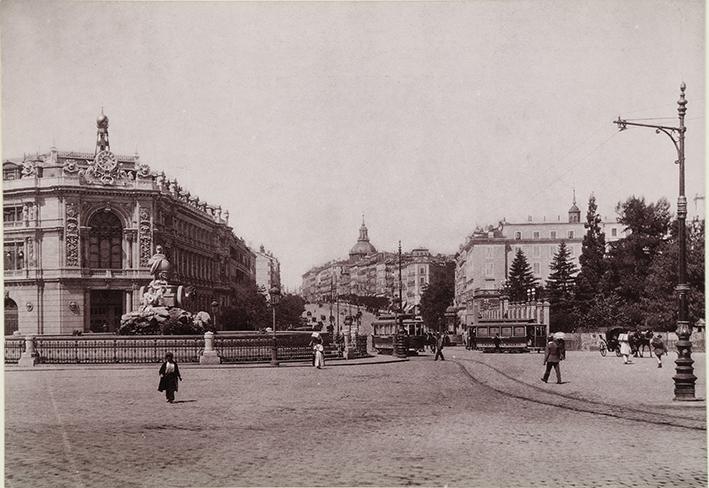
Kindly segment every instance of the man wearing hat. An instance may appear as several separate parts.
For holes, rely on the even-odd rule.
[[[544,363],[546,367],[545,373],[541,379],[543,382],[547,383],[552,367],[555,369],[557,384],[562,384],[559,364],[561,357],[560,348],[552,335],[548,336],[548,342],[545,349]]]
[[[656,356],[658,363],[658,368],[662,368],[662,355],[667,354],[668,352],[660,334],[657,334],[652,340],[650,344],[653,348],[653,351]]]

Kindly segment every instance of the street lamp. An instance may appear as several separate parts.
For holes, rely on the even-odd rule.
[[[678,158],[675,162],[679,167],[679,193],[677,207],[679,253],[678,266],[678,283],[675,289],[678,293],[679,303],[679,310],[676,331],[678,338],[677,344],[678,356],[676,362],[676,373],[674,377],[674,400],[681,401],[695,401],[695,387],[696,377],[693,373],[691,354],[691,343],[689,339],[691,332],[691,326],[689,322],[687,296],[689,288],[686,278],[687,271],[686,256],[686,229],[687,201],[685,195],[685,136],[686,128],[684,122],[687,102],[685,98],[686,85],[683,81],[680,86],[680,97],[678,103],[679,127],[657,125],[629,122],[619,117],[614,123],[618,125],[620,132],[630,126],[647,127],[655,129],[656,134],[663,133],[668,136],[677,150]]]
[[[276,327],[276,307],[280,300],[281,294],[280,287],[274,286],[269,290],[271,304],[273,321],[272,322],[272,343],[271,366],[275,367],[279,366],[277,350]]]
[[[213,326],[216,331],[217,329],[217,315],[219,303],[215,300],[214,300],[210,303],[213,319]]]

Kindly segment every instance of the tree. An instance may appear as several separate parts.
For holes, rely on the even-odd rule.
[[[582,251],[579,258],[580,270],[576,278],[576,299],[575,307],[578,313],[582,313],[588,310],[590,303],[598,292],[599,283],[605,271],[606,264],[604,260],[605,252],[605,235],[602,231],[600,225],[602,219],[597,212],[597,206],[595,197],[592,193],[589,199],[586,220],[584,226],[586,230],[582,244]]]
[[[678,317],[678,306],[675,288],[678,283],[678,270],[679,250],[676,229],[677,223],[676,219],[673,224],[674,231],[671,238],[661,244],[649,269],[645,281],[645,286],[641,300],[641,308],[645,318],[644,325],[654,330],[671,331],[675,330]],[[704,222],[696,222],[687,228],[687,282],[689,286],[688,297],[690,323],[694,323],[705,315],[704,287],[705,282],[704,277]]]
[[[447,263],[441,279],[429,285],[422,294],[420,304],[421,315],[425,325],[430,328],[438,331],[445,330],[446,325],[445,320],[445,312],[448,307],[453,304],[455,282],[454,280],[455,262]]]
[[[644,295],[649,271],[659,251],[664,248],[663,243],[669,238],[670,222],[671,216],[669,202],[663,198],[654,203],[647,204],[644,198],[632,196],[624,202],[618,204],[615,210],[619,213],[618,222],[625,225],[630,234],[626,237],[609,245],[609,250],[606,260],[606,270],[601,280],[599,291],[605,296],[617,295],[621,303],[620,307],[625,307],[623,314],[628,320],[627,326],[642,326],[646,318],[640,301]]]
[[[551,272],[546,282],[546,288],[549,298],[552,303],[562,301],[569,301],[573,299],[575,284],[575,276],[578,271],[578,269],[571,259],[571,254],[564,241],[562,241],[559,246],[558,250],[555,254],[550,265]]]
[[[255,282],[249,282],[237,284],[234,289],[233,295],[234,305],[224,310],[220,315],[220,323],[224,330],[256,330],[270,326],[270,316],[267,304],[264,290],[258,288]]]
[[[302,315],[305,309],[305,301],[301,296],[293,294],[284,294],[276,308],[276,315],[277,327],[280,329],[285,329],[289,327],[296,327],[301,326],[301,322]]]
[[[587,311],[580,316],[577,325],[583,329],[592,330],[607,329],[630,323],[630,318],[627,314],[628,310],[624,303],[617,294],[612,293],[608,296],[601,294],[595,296],[591,301]]]
[[[571,254],[565,243],[562,240],[550,266],[551,272],[546,282],[547,295],[551,303],[550,318],[550,326],[552,330],[557,331],[572,332],[575,328],[575,323],[573,310],[574,306],[575,275],[578,271],[578,269],[571,259]]]
[[[527,290],[531,288],[536,288],[537,281],[534,277],[531,267],[528,262],[524,253],[521,249],[518,249],[512,262],[510,268],[508,280],[508,284],[510,296],[510,300],[515,301],[524,301],[527,297]]]

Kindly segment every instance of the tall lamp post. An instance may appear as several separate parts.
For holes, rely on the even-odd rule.
[[[276,307],[280,300],[281,294],[280,287],[275,286],[270,289],[269,293],[271,302],[272,314],[273,319],[272,324],[272,343],[271,366],[275,367],[279,366],[277,349],[276,326]]]
[[[679,167],[679,193],[677,207],[679,255],[678,272],[678,283],[675,289],[678,293],[679,311],[676,331],[678,338],[677,344],[678,356],[676,362],[676,373],[674,377],[674,401],[690,401],[695,400],[695,388],[696,376],[694,376],[691,355],[691,343],[689,339],[691,332],[691,327],[689,320],[687,295],[689,288],[686,278],[687,271],[686,254],[686,230],[687,202],[685,195],[685,135],[686,129],[684,121],[687,102],[685,98],[686,85],[683,81],[680,86],[680,97],[678,103],[679,127],[630,122],[619,117],[614,123],[618,125],[620,131],[625,130],[628,126],[647,127],[655,129],[656,134],[663,133],[668,136],[677,150],[678,158],[675,162]]]

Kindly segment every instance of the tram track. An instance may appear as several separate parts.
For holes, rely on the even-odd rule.
[[[706,431],[706,420],[682,415],[663,413],[628,406],[624,406],[588,399],[582,399],[561,393],[551,391],[523,382],[488,364],[477,360],[456,358],[452,360],[461,370],[467,376],[475,383],[505,396],[544,405],[553,406],[568,410],[655,425],[678,427],[693,430]],[[507,388],[487,382],[471,373],[464,363],[470,363],[484,367],[503,377],[517,387],[521,387],[522,391],[514,391],[514,388]],[[526,393],[530,390],[541,394],[534,396]]]

